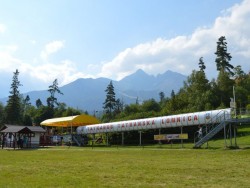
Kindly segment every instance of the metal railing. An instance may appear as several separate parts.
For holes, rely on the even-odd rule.
[[[223,110],[221,111],[213,117],[212,116],[211,120],[201,127],[201,131],[195,133],[194,136],[194,147],[197,148],[201,146],[203,144],[209,140],[214,136],[221,130],[225,127],[227,123],[226,120],[229,119],[230,119],[231,115],[226,111]]]
[[[84,145],[84,141],[81,136],[81,135],[76,134],[72,134],[72,138],[75,143],[79,146],[83,146]]]

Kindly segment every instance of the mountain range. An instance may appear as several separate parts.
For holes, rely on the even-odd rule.
[[[173,72],[169,70],[162,74],[156,76],[150,75],[139,69],[134,73],[126,77],[119,81],[115,81],[105,78],[99,78],[95,79],[89,78],[81,78],[59,88],[63,94],[63,95],[58,94],[55,96],[59,102],[64,102],[68,106],[87,111],[91,114],[96,111],[102,110],[103,104],[107,95],[105,91],[110,81],[112,81],[117,99],[119,98],[125,105],[128,104],[135,103],[137,98],[141,102],[145,100],[153,98],[158,101],[160,91],[164,92],[165,96],[170,96],[172,89],[176,92],[183,86],[183,82],[188,78],[180,73]],[[36,100],[39,99],[41,100],[43,104],[46,104],[46,100],[49,96],[49,92],[46,90],[39,91],[33,91],[23,94],[24,97],[29,95],[32,104],[35,105]],[[7,98],[3,99],[0,99],[0,101],[6,104]]]

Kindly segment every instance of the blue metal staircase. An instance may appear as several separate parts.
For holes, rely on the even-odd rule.
[[[222,122],[216,126],[214,127],[216,128],[214,128],[206,134],[205,135],[205,136],[199,138],[199,140],[195,143],[194,148],[198,148],[209,140],[213,137],[220,131],[229,123],[224,121]]]
[[[197,132],[194,137],[194,148],[199,148],[205,143],[212,138],[220,131],[229,124],[229,121],[227,121],[228,117],[230,117],[230,114],[226,114],[225,111],[222,110],[222,111],[218,113],[215,117],[211,119],[211,121],[207,123],[208,124],[202,126],[202,131],[200,135],[198,132]]]
[[[84,145],[84,141],[82,139],[80,135],[76,134],[72,134],[72,138],[75,143],[79,146],[83,146]]]

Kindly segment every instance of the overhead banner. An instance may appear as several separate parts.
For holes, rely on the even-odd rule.
[[[173,140],[184,139],[188,139],[188,134],[162,134],[160,135],[154,135],[154,140]]]

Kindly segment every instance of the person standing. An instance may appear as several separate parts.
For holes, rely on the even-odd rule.
[[[2,144],[2,150],[4,148],[5,142],[5,137],[3,135]]]
[[[202,137],[202,126],[200,126],[198,132],[198,136],[200,140]]]

